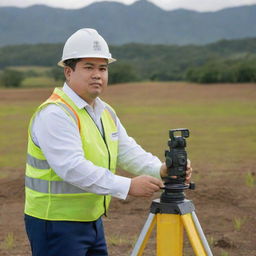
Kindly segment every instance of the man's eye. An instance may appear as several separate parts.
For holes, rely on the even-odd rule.
[[[93,68],[90,66],[85,66],[85,69],[90,70]]]

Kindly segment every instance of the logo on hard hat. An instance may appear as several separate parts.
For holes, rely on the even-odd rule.
[[[93,50],[96,51],[101,51],[101,46],[99,42],[100,41],[94,41],[93,44]]]

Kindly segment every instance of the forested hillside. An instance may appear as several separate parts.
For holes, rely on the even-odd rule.
[[[166,45],[128,44],[120,46],[114,46],[110,47],[111,53],[118,61],[110,65],[111,78],[111,82],[114,83],[125,81],[144,80],[159,80],[163,81],[170,80],[186,80],[203,83],[220,82],[245,82],[256,81],[256,38],[252,39],[231,40],[224,40],[203,46],[187,45],[188,46]],[[36,45],[30,45],[8,46],[0,48],[0,70],[10,66],[39,66],[54,67],[60,58],[62,53],[63,44],[40,44]]]

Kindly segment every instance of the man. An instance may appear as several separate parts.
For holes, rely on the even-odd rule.
[[[62,59],[58,64],[63,67],[66,80],[62,89],[56,88],[51,97],[40,106],[32,117],[29,127],[28,152],[25,183],[26,187],[25,220],[26,228],[32,251],[33,256],[85,256],[108,255],[107,250],[101,216],[105,214],[112,196],[122,199],[126,199],[127,195],[147,197],[151,196],[163,186],[161,179],[167,172],[166,166],[156,157],[144,151],[127,133],[112,108],[98,97],[107,86],[108,76],[108,64],[116,60],[111,57],[107,43],[94,29],[80,29],[69,38],[64,46]],[[130,179],[115,174],[116,165],[139,176]],[[192,168],[188,165],[187,180],[191,177]]]

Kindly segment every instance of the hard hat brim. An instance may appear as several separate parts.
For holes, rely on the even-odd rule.
[[[89,56],[91,57],[87,56],[89,57],[76,57],[76,59],[81,58],[95,58],[106,59],[108,60],[108,64],[115,62],[117,60],[114,58],[105,58],[101,56],[100,57],[98,56]],[[68,60],[69,59],[63,59],[65,60],[61,60],[56,64],[61,67],[65,67],[64,61]]]

